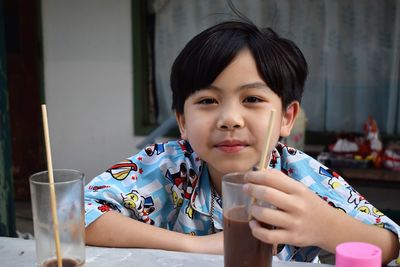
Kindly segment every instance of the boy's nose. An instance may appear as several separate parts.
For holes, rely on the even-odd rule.
[[[238,110],[235,111],[231,110],[229,111],[221,112],[220,116],[217,123],[217,127],[222,130],[230,130],[239,129],[243,127],[244,126],[244,122],[243,118]]]

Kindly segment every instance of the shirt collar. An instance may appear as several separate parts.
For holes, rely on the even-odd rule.
[[[198,181],[194,190],[194,192],[191,198],[191,203],[190,203],[193,209],[200,213],[205,215],[210,216],[210,211],[211,191],[211,187],[210,178],[207,166],[203,161],[203,163],[200,168],[199,180]]]

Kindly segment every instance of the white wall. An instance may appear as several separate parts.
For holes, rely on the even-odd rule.
[[[87,181],[125,157],[133,154],[137,151],[135,145],[140,141],[138,137],[133,136],[133,85],[132,56],[131,11],[130,0],[42,0],[44,68],[45,93],[48,112],[50,134],[54,168],[72,168],[81,170],[85,173]]]

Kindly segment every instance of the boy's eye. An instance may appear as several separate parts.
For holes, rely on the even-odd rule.
[[[217,103],[217,101],[215,99],[211,98],[206,98],[201,100],[197,103],[199,104],[208,105]]]
[[[259,98],[255,96],[248,96],[250,97],[246,97],[244,100],[244,102],[253,103],[261,102],[262,100]]]

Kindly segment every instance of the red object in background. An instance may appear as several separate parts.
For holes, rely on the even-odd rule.
[[[363,127],[364,131],[367,136],[371,133],[378,133],[378,127],[376,121],[370,116],[369,116],[367,121],[364,123]]]
[[[372,149],[371,151],[370,142],[369,140],[366,140],[362,143],[358,144],[358,148],[359,148],[357,152],[356,151],[356,155],[360,155],[362,158],[366,158],[367,156],[371,155]]]
[[[384,157],[383,151],[382,151],[376,155],[373,160],[373,164],[375,168],[381,168],[383,167]]]
[[[389,169],[400,171],[400,148],[396,146],[397,147],[390,147],[385,150],[382,161],[383,161],[383,166]]]

